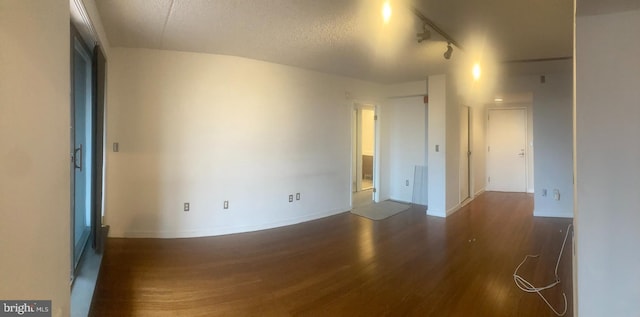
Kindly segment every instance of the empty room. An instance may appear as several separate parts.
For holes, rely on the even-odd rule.
[[[487,2],[428,0],[0,0],[0,290],[0,316],[585,316],[640,316],[639,233],[640,97],[640,2],[636,0],[498,0]]]

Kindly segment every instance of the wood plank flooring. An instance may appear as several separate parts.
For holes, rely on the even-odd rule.
[[[553,271],[569,219],[533,218],[533,197],[527,194],[485,193],[446,220],[428,216],[417,207],[381,221],[374,221],[347,213],[297,225],[258,232],[215,237],[188,239],[109,239],[92,307],[92,316],[486,316],[490,317],[511,316],[555,316],[539,297],[519,290],[513,282],[512,272],[527,254],[540,254],[540,258],[532,260],[521,269],[521,274],[538,287],[554,281]],[[572,316],[571,240],[564,253],[559,272],[562,284],[544,293],[555,307],[562,307],[562,288],[566,293],[569,303],[568,316]]]

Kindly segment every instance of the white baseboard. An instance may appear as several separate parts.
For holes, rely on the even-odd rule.
[[[453,214],[459,210],[460,210],[462,206],[461,204],[457,204],[457,205],[450,209],[446,211],[446,215],[447,217]],[[470,202],[470,199],[469,200]]]
[[[111,231],[110,237],[123,238],[161,238],[165,239],[182,238],[190,238],[216,236],[272,229],[319,219],[331,216],[349,211],[352,208],[347,207],[324,212],[314,213],[298,217],[286,219],[269,223],[244,226],[234,226],[211,228],[203,228],[181,231],[127,231],[119,233],[115,230]]]
[[[485,192],[486,190],[486,188],[481,188],[481,189],[477,191],[474,195],[474,198],[479,196]]]
[[[475,195],[474,197],[470,197],[465,200],[461,203],[459,208],[462,208],[471,203],[475,198]]]
[[[535,210],[535,208],[533,213],[534,217],[542,217],[563,218],[573,218],[573,212],[561,211],[545,211]]]

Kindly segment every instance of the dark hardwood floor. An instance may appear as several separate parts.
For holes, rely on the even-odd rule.
[[[527,194],[485,193],[446,220],[428,216],[417,207],[381,221],[374,221],[347,213],[293,226],[257,232],[215,237],[187,239],[109,239],[92,307],[92,316],[491,316],[555,316],[538,295],[523,292],[515,286],[512,274],[526,254],[540,254],[540,258],[532,260],[522,267],[521,274],[538,287],[554,281],[554,266],[570,219],[533,218],[533,197]],[[568,316],[572,316],[572,299],[571,240],[568,240],[559,271],[562,284],[544,293],[554,306],[562,307],[562,288],[566,293],[569,303]]]

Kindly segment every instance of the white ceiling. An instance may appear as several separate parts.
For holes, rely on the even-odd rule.
[[[433,32],[432,40],[419,44],[415,39],[423,24],[408,9],[413,5],[449,34],[465,48],[465,55],[472,51],[491,52],[493,60],[501,61],[565,57],[572,55],[573,0],[491,0],[479,1],[457,0],[420,0],[412,4],[391,0],[394,11],[390,25],[383,25],[380,15],[383,0],[96,0],[111,45],[118,47],[134,47],[212,53],[239,56],[310,69],[383,83],[396,83],[422,79],[431,74],[440,73],[461,59],[462,52],[457,48],[449,62],[442,57],[447,43]]]

